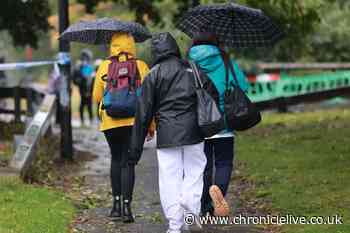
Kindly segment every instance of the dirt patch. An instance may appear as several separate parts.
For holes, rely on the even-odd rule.
[[[272,202],[266,198],[264,193],[256,193],[255,186],[253,181],[247,177],[243,176],[241,171],[244,171],[246,165],[242,163],[236,163],[235,170],[228,193],[228,200],[233,208],[232,215],[235,216],[258,216],[277,215],[277,213],[272,209],[270,203]],[[259,227],[263,233],[277,233],[281,232],[280,227],[275,225],[268,225],[264,226],[263,225],[259,226]]]
[[[7,167],[8,165],[9,159],[10,159],[12,155],[11,154],[12,152],[10,146],[8,142],[0,142],[0,167]]]
[[[7,141],[12,141],[13,139],[13,135],[18,134],[23,134],[25,130],[25,124],[23,123],[17,123],[11,122],[9,123],[0,121],[0,133],[1,137],[0,140]]]
[[[14,152],[12,146],[13,148],[14,135],[17,134],[23,134],[25,129],[24,128],[24,124],[20,123],[9,123],[1,122],[0,120],[0,167],[7,167],[9,162]]]

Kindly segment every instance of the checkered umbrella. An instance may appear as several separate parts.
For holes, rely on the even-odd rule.
[[[114,33],[119,32],[123,32],[130,33],[134,38],[136,42],[143,42],[151,37],[151,35],[147,28],[135,22],[122,21],[114,19],[106,18],[102,18],[92,21],[81,21],[77,23],[72,25],[64,31],[61,35],[59,39],[84,43],[95,44],[104,44],[109,43]]]
[[[220,43],[224,44],[225,46],[237,48],[260,47],[271,46],[281,38],[283,34],[280,29],[276,26],[273,21],[260,10],[247,7],[233,3],[229,3],[227,4],[201,5],[191,9],[183,16],[177,24],[177,27],[191,37],[197,32],[209,32],[216,35]]]

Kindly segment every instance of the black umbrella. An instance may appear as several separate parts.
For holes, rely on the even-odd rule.
[[[220,43],[230,47],[241,48],[271,46],[281,38],[283,34],[276,24],[260,10],[247,7],[233,3],[229,3],[227,4],[205,5],[201,5],[191,9],[183,16],[177,24],[177,27],[191,37],[197,32],[210,32],[216,35]]]
[[[61,35],[59,39],[84,43],[95,44],[104,44],[109,43],[113,35],[118,32],[123,32],[130,33],[134,37],[136,42],[142,42],[150,38],[151,35],[147,28],[135,22],[122,21],[114,19],[106,18],[102,18],[92,21],[81,21],[77,23],[72,25],[64,31]]]

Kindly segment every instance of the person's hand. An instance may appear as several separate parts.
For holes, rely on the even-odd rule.
[[[132,166],[136,166],[138,162],[138,161],[130,159],[128,161],[128,165]]]
[[[136,166],[140,158],[138,157],[136,152],[132,150],[128,151],[130,152],[128,158],[127,163],[132,166]]]
[[[147,142],[150,141],[154,138],[155,132],[153,130],[149,130],[147,135],[146,140]]]

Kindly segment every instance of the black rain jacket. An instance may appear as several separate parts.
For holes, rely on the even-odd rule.
[[[153,63],[154,65],[149,74],[145,79],[141,87],[141,95],[138,99],[135,121],[132,132],[130,158],[129,163],[137,163],[141,156],[144,142],[148,128],[153,118],[156,120],[157,140],[157,148],[164,148],[195,144],[202,142],[204,140],[203,136],[200,132],[197,121],[197,104],[194,74],[190,67],[189,63],[181,59],[180,50],[175,40],[170,33],[160,33],[153,37],[151,43],[151,48]]]

